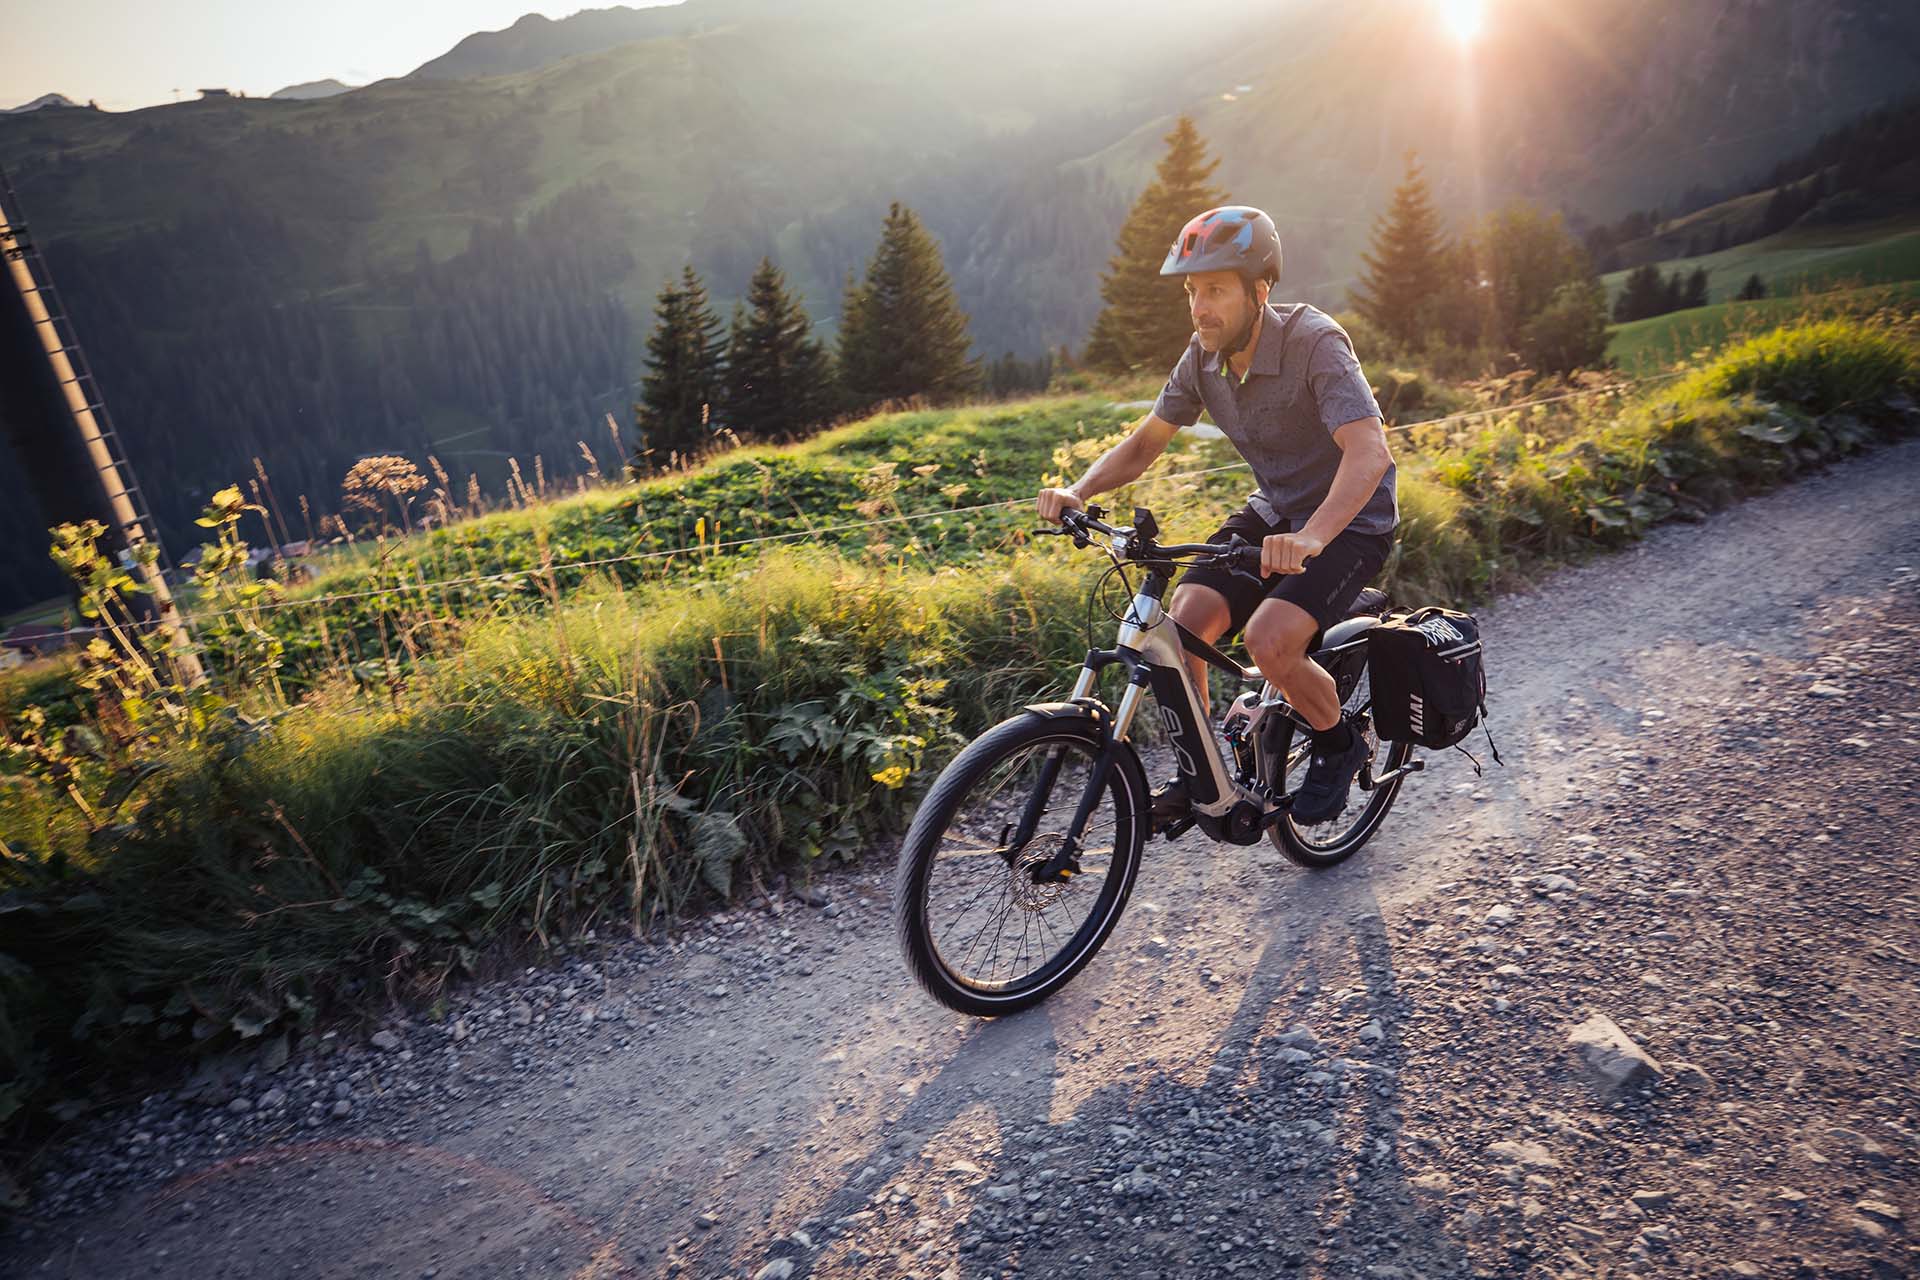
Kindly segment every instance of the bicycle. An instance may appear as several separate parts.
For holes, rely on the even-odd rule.
[[[1364,589],[1345,619],[1319,635],[1310,656],[1332,675],[1343,707],[1372,750],[1357,779],[1361,803],[1314,827],[1297,824],[1289,816],[1288,778],[1304,773],[1311,726],[1256,669],[1236,663],[1166,614],[1162,602],[1172,577],[1183,567],[1212,563],[1257,576],[1261,548],[1236,536],[1228,543],[1160,544],[1152,511],[1136,507],[1132,526],[1107,525],[1100,507],[1064,511],[1058,533],[1084,548],[1100,543],[1118,571],[1131,563],[1145,573],[1109,649],[1091,648],[1067,699],[1031,704],[968,744],[943,770],[916,812],[902,845],[892,891],[896,930],[908,968],[933,997],[956,1012],[997,1017],[1031,1007],[1059,990],[1092,959],[1117,923],[1131,893],[1151,824],[1147,774],[1129,734],[1149,694],[1193,804],[1189,814],[1152,832],[1173,839],[1196,826],[1215,841],[1245,846],[1267,838],[1296,864],[1320,870],[1350,858],[1378,829],[1407,775],[1424,770],[1409,741],[1379,741],[1368,713],[1367,634],[1389,610],[1384,592]],[[1261,681],[1262,689],[1240,693],[1224,720],[1224,753],[1182,653],[1191,652],[1238,681]],[[1100,671],[1117,663],[1130,673],[1117,707],[1110,709],[1094,693]],[[978,922],[970,937],[953,937],[962,921]],[[1019,938],[1006,937],[1017,913]],[[1083,911],[1074,924],[1066,906]]]

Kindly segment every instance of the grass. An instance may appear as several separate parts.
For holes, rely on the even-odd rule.
[[[305,696],[280,705],[254,687],[233,717],[211,716],[200,748],[131,745],[122,723],[49,669],[0,680],[0,715],[63,696],[108,747],[52,766],[0,762],[0,864],[12,922],[0,980],[0,1112],[18,1124],[98,1102],[119,1069],[310,1027],[320,1012],[423,996],[494,946],[539,947],[595,924],[651,928],[689,905],[890,840],[950,753],[1014,706],[1064,689],[1085,642],[1086,591],[1102,563],[1059,542],[1030,543],[1025,511],[995,523],[945,513],[970,501],[1027,498],[1046,472],[1082,468],[1130,417],[1089,394],[1006,406],[884,415],[791,447],[735,450],[687,474],[496,515],[382,548],[312,589],[471,567],[520,566],[619,549],[700,545],[710,519],[722,533],[809,528],[888,510],[928,513],[925,523],[792,545],[685,553],[640,572],[581,571],[567,589],[458,597],[408,588],[290,623],[321,633],[317,648],[288,654]],[[1401,603],[1464,603],[1756,490],[1893,432],[1914,431],[1920,349],[1911,312],[1804,317],[1696,360],[1655,393],[1520,408],[1468,423],[1428,423],[1398,438],[1403,528],[1385,583]],[[1115,510],[1139,496],[1169,515],[1169,537],[1200,537],[1247,489],[1243,472],[1114,495]],[[1176,466],[1206,465],[1224,446],[1183,446]],[[375,638],[375,672],[340,637]],[[69,781],[90,799],[84,813],[61,788]]]
[[[1758,274],[1774,296],[1849,282],[1863,284],[1920,280],[1920,227],[1912,216],[1869,223],[1792,229],[1717,252],[1661,263],[1666,272],[1706,267],[1710,299],[1732,300],[1751,274]],[[1611,301],[1619,294],[1630,271],[1622,270],[1602,276]]]
[[[1868,314],[1882,307],[1920,302],[1920,279],[1744,301],[1725,302],[1611,326],[1608,355],[1622,370],[1635,375],[1648,375],[1703,350],[1711,350],[1738,339],[1811,314]]]

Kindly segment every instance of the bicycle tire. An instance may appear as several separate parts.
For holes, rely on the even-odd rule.
[[[901,847],[893,890],[893,909],[900,950],[913,977],[933,998],[954,1011],[980,1017],[1002,1016],[1032,1007],[1064,987],[1097,953],[1123,913],[1138,871],[1147,832],[1148,786],[1144,770],[1131,744],[1120,743],[1106,788],[1115,811],[1113,851],[1087,919],[1050,960],[1025,981],[1004,985],[969,982],[945,962],[933,934],[928,901],[929,884],[942,843],[962,804],[995,766],[1044,743],[1055,742],[1096,755],[1104,744],[1104,734],[1091,718],[1047,716],[1026,712],[1004,721],[971,743],[944,769],[917,810]]]
[[[1318,839],[1307,837],[1289,817],[1283,817],[1267,830],[1270,841],[1295,864],[1313,870],[1324,870],[1347,860],[1373,836],[1389,811],[1404,779],[1404,774],[1361,794],[1367,799],[1346,827],[1336,827],[1334,823],[1318,824],[1305,830],[1324,833],[1330,838]],[[1387,740],[1384,757],[1375,763],[1382,774],[1398,769],[1411,758],[1414,744],[1400,740]],[[1256,741],[1256,768],[1260,778],[1283,790],[1286,783],[1284,771],[1277,778],[1272,772],[1264,741]],[[1353,687],[1344,711],[1364,710],[1370,703],[1370,687],[1363,670]],[[1281,751],[1290,751],[1292,738],[1290,733]]]

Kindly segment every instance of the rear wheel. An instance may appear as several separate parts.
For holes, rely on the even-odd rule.
[[[1397,778],[1363,791],[1357,778],[1341,813],[1321,824],[1303,825],[1284,814],[1268,831],[1271,842],[1297,864],[1318,870],[1338,864],[1359,849],[1375,832],[1391,806],[1403,779]],[[1413,745],[1403,741],[1380,741],[1372,725],[1370,684],[1363,659],[1359,664],[1357,679],[1336,677],[1341,688],[1351,688],[1342,707],[1370,747],[1370,757],[1359,778],[1368,779],[1396,770],[1411,758]],[[1256,735],[1257,775],[1279,793],[1295,791],[1305,776],[1311,739],[1289,722],[1277,733]]]
[[[896,928],[906,963],[922,986],[946,1007],[972,1015],[997,1016],[1033,1006],[1064,986],[1096,953],[1117,922],[1130,894],[1145,838],[1148,806],[1146,776],[1131,746],[1121,743],[1081,837],[1077,873],[1064,880],[1035,881],[1034,872],[1057,855],[1106,739],[1091,720],[1025,714],[1002,723],[971,744],[945,768],[914,816],[901,851],[893,889]],[[1031,838],[1015,844],[1016,829],[1050,772]]]

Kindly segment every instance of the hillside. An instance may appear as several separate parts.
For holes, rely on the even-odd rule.
[[[1711,301],[1731,300],[1750,275],[1757,274],[1774,294],[1842,282],[1873,283],[1920,278],[1920,213],[1866,223],[1800,227],[1714,253],[1659,263],[1667,271],[1706,268]],[[1620,270],[1600,277],[1612,296],[1617,295],[1629,272]]]
[[[679,7],[598,11],[476,35],[411,75],[320,100],[188,102],[123,114],[55,111],[0,118],[0,149],[170,536],[181,537],[204,498],[258,455],[284,498],[329,511],[344,467],[364,452],[429,453],[496,486],[508,455],[571,468],[580,438],[604,439],[604,413],[626,422],[655,290],[690,259],[726,309],[761,256],[774,255],[823,325],[833,325],[843,280],[866,261],[888,200],[911,203],[941,240],[979,350],[1028,352],[1085,338],[1113,234],[1175,111],[1197,111],[1232,195],[1271,207],[1288,237],[1287,293],[1336,307],[1406,145],[1420,146],[1449,212],[1518,193],[1599,216],[1665,196],[1680,181],[1731,179],[1910,82],[1920,67],[1920,13],[1870,0],[1789,0],[1689,6],[1682,17],[1640,0],[1494,3],[1482,45],[1462,54],[1427,10],[1376,0],[1329,12],[1289,0],[1243,6],[1233,24],[1197,25],[1175,0],[1116,7],[1094,1],[868,4],[853,1],[691,0]],[[44,589],[38,519],[14,476],[0,475],[0,544],[32,564],[0,567],[0,593]],[[1770,86],[1764,98],[1708,90],[1719,83]]]
[[[0,114],[17,114],[28,113],[48,108],[75,108],[80,105],[60,93],[47,93],[22,105],[2,110]]]
[[[274,100],[309,100],[329,97],[349,91],[352,87],[336,79],[329,78],[287,86],[269,95]]]

